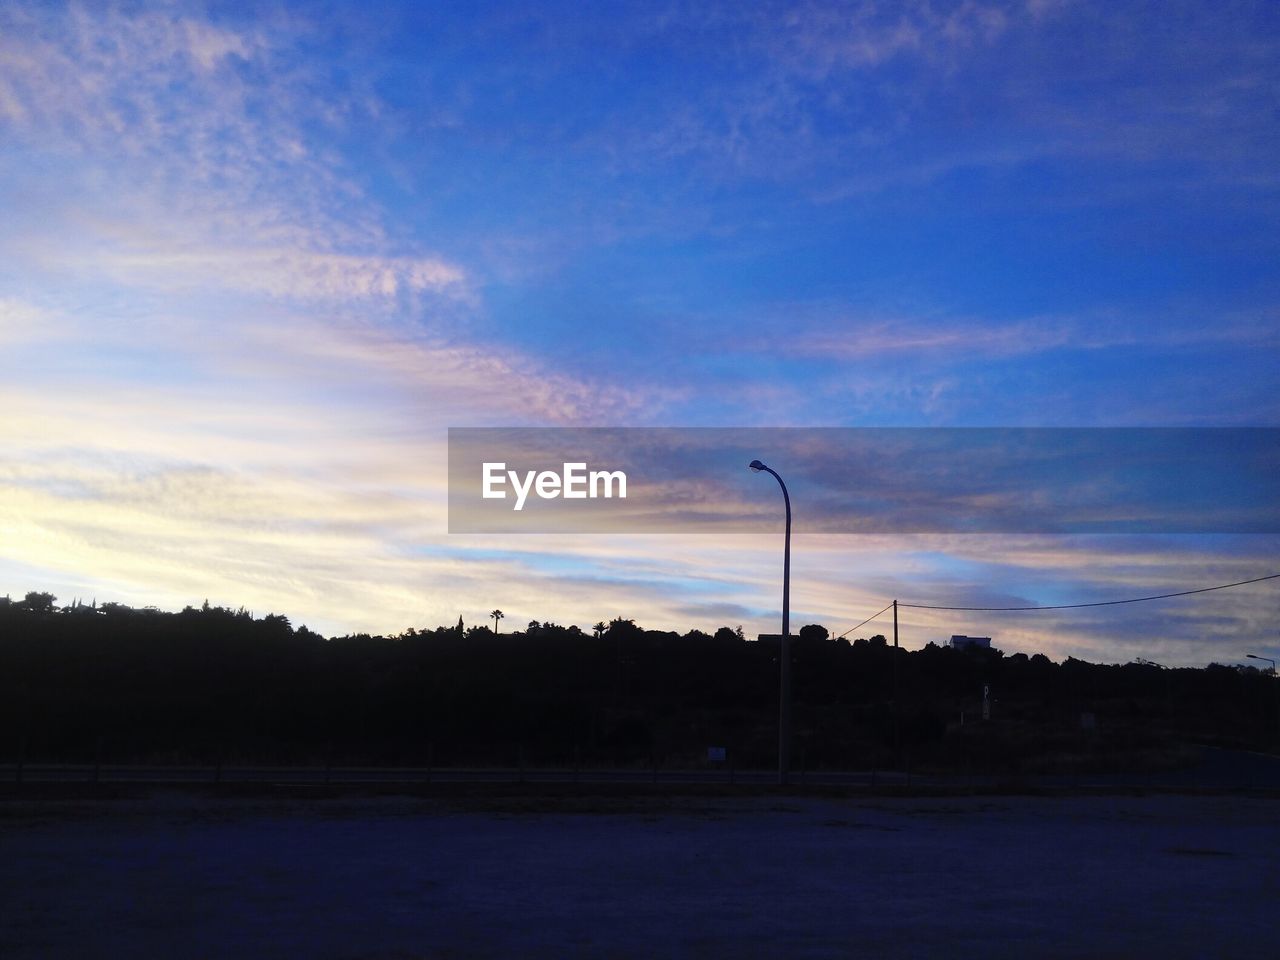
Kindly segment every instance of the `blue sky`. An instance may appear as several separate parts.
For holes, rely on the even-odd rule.
[[[1275,426],[1280,420],[1280,10],[1274,3],[964,2],[728,4],[366,4],[6,3],[0,20],[0,587],[178,606],[203,600],[283,612],[320,629],[392,631],[488,613],[585,624],[623,614],[653,626],[772,629],[778,544],[757,538],[722,546],[694,538],[457,538],[445,534],[443,457],[448,426]],[[1275,539],[940,538],[831,540],[797,545],[797,609],[842,631],[896,595],[926,600],[1003,591],[1031,600],[1196,586],[1276,572]],[[959,632],[991,633],[1008,648],[1105,658],[1234,659],[1242,643],[1275,651],[1276,588],[1261,586],[1131,620],[959,623],[921,616],[910,625],[918,643]]]

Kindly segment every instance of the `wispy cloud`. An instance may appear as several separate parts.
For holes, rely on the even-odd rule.
[[[605,25],[588,36],[560,40],[628,49],[659,41],[678,54],[671,71],[678,77],[689,67],[679,53],[707,58],[703,39],[709,32],[723,38],[711,58],[698,60],[701,83],[696,91],[665,99],[628,131],[610,130],[610,141],[627,143],[629,150],[615,152],[620,163],[700,158],[716,180],[742,176],[789,180],[823,171],[822,181],[835,169],[859,169],[858,183],[896,183],[903,164],[884,148],[910,137],[929,109],[922,99],[946,89],[948,80],[964,68],[991,56],[1010,33],[1033,30],[1055,15],[1059,2],[968,2],[941,6],[923,1],[896,4],[811,2],[697,6],[674,14],[668,10],[627,24],[628,39],[620,39],[622,27]],[[981,156],[1006,156],[1009,152],[988,149]],[[935,172],[955,167],[949,160]]]
[[[176,4],[151,9],[72,4],[64,10],[8,6],[1,40],[0,117],[18,135],[49,148],[91,153],[101,160],[124,157],[148,161],[191,182],[225,181],[228,172],[264,171],[273,164],[297,170],[309,156],[302,124],[318,115],[331,118],[343,114],[343,105],[307,105],[306,72],[296,60],[296,39],[280,28],[218,25]],[[292,67],[282,75],[268,68]]]
[[[213,289],[257,293],[298,300],[346,301],[371,299],[394,302],[400,297],[431,293],[469,300],[466,273],[456,265],[434,258],[380,257],[331,253],[282,248],[223,248],[170,251],[110,252],[63,262],[82,271],[92,271],[122,284],[166,291],[206,291]]]
[[[678,52],[697,50],[708,31],[724,39],[713,56],[700,64],[699,85],[628,116],[627,128],[608,131],[617,161],[624,164],[702,160],[708,180],[721,184],[756,178],[786,184],[818,202],[844,202],[895,189],[917,189],[954,176],[984,172],[1001,177],[1046,164],[1101,166],[1088,185],[1072,178],[1064,191],[1050,191],[1040,202],[1121,207],[1138,192],[1164,196],[1275,185],[1273,154],[1278,48],[1265,3],[1244,3],[1230,10],[1210,4],[1179,4],[1163,23],[1144,5],[1085,2],[842,3],[815,2],[707,7],[647,17],[636,44],[659,40]],[[677,77],[690,68],[678,57],[670,68]]]
[[[813,321],[779,335],[738,343],[738,349],[775,355],[779,353],[811,359],[849,360],[898,357],[933,358],[957,362],[974,359],[999,359],[1067,350],[1093,351],[1136,346],[1166,349],[1221,344],[1276,345],[1276,310],[1265,309],[1242,315],[1234,310],[1210,325],[1197,318],[1195,309],[1184,305],[1168,308],[1157,315],[1143,316],[1132,311],[1100,310],[1089,316],[1037,316],[1010,322],[976,317],[927,317],[919,319],[887,319],[848,309],[791,305],[778,313],[792,317],[817,314]]]
[[[335,85],[320,63],[308,60],[302,46],[313,30],[295,17],[216,23],[181,5],[132,8],[73,4],[64,11],[17,5],[7,6],[0,32],[0,124],[22,161],[58,165],[66,181],[59,194],[33,191],[44,216],[62,212],[65,223],[123,245],[119,256],[194,255],[209,245],[262,247],[267,258],[313,258],[385,244],[385,229],[355,177],[324,138],[341,134],[377,110],[377,99],[357,85]],[[38,172],[15,165],[8,176],[39,184]]]
[[[22,344],[33,341],[42,341],[46,343],[60,339],[50,328],[50,319],[47,313],[34,305],[12,297],[1,297],[0,302],[0,347],[11,350]]]

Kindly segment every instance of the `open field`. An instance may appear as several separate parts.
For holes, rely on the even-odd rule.
[[[944,797],[500,797],[487,799],[359,798],[299,801],[266,798],[218,799],[160,793],[121,801],[10,801],[0,808],[0,955],[7,957],[356,958],[627,957],[1274,957],[1276,904],[1280,896],[1280,801],[1242,796]]]

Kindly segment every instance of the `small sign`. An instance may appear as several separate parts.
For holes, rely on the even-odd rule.
[[[710,746],[707,750],[707,759],[712,762],[725,762],[727,754],[727,749],[722,746]]]

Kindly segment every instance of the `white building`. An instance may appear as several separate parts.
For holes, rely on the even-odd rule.
[[[982,648],[989,649],[991,645],[991,637],[973,637],[962,635],[952,635],[950,641],[950,647],[957,649]]]

